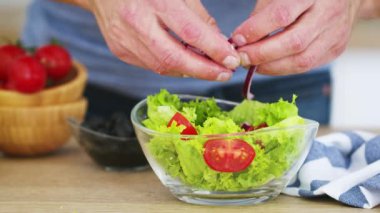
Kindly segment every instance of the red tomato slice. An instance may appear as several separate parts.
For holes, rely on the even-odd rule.
[[[223,139],[211,139],[206,142],[204,146],[204,151],[203,156],[205,161],[210,168],[217,171],[222,172],[237,172],[245,170],[252,162],[256,154],[252,146],[243,140],[239,139],[229,139],[231,140]]]
[[[198,134],[196,130],[193,126],[190,121],[185,118],[181,113],[177,112],[176,112],[169,122],[167,126],[170,127],[174,120],[177,124],[177,126],[182,125],[184,125],[186,128],[180,133],[183,135],[196,135]]]

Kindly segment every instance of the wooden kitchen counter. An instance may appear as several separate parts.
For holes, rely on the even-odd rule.
[[[369,212],[369,211],[345,206],[329,198],[305,199],[282,195],[270,202],[255,206],[210,207],[187,204],[174,198],[167,189],[163,187],[150,168],[139,172],[108,172],[95,165],[91,160],[79,147],[74,141],[70,141],[65,147],[53,155],[36,158],[10,158],[0,157],[0,212],[8,213],[57,212],[61,213],[106,212],[149,212],[182,213],[215,212],[219,213],[246,212],[254,213],[263,212],[309,212],[343,212],[348,213],[362,211]],[[370,211],[379,212],[379,207]],[[329,131],[323,128],[322,132]]]

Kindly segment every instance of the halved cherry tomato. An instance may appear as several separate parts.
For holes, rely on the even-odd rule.
[[[217,171],[222,172],[237,172],[245,170],[252,162],[256,154],[254,148],[247,143],[243,140],[239,139],[211,139],[206,142],[204,146],[204,151],[203,156],[205,161],[210,168]]]
[[[183,125],[186,127],[181,133],[183,135],[196,135],[198,134],[196,130],[191,123],[191,122],[186,119],[181,113],[177,112],[176,112],[169,122],[167,126],[170,127],[174,120],[177,124],[178,125],[176,126]]]

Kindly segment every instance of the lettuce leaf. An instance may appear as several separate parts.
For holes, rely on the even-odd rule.
[[[255,126],[259,125],[262,123],[266,123],[269,127],[289,117],[296,116],[298,115],[298,109],[295,102],[297,96],[293,95],[293,99],[292,102],[287,102],[281,98],[278,102],[272,103],[262,103],[258,101],[250,100],[244,100],[241,104],[237,105],[234,109],[229,112],[229,116],[237,123],[247,122]]]
[[[247,122],[252,125],[258,125],[262,123],[266,120],[267,114],[266,116],[267,111],[266,108],[267,108],[269,104],[263,103],[256,101],[248,100],[244,100],[244,101],[235,107],[234,108],[234,109],[229,112],[229,115],[235,122],[240,124],[244,122]]]
[[[228,118],[223,119],[214,117],[210,117],[204,122],[203,126],[199,127],[197,132],[201,135],[218,134],[222,134],[233,133],[242,132],[243,130],[240,126],[235,123],[232,119]]]
[[[224,115],[225,114],[216,103],[215,99],[211,98],[206,100],[202,100],[198,99],[183,103],[183,108],[194,108],[196,114],[195,125],[202,125],[208,118],[213,117],[219,117]]]
[[[173,116],[181,107],[181,103],[179,97],[175,95],[170,94],[167,90],[163,89],[157,94],[148,96],[147,99],[147,103],[148,107],[147,111],[148,119],[144,120],[143,123],[147,128],[155,130],[160,131],[166,127],[168,123]]]
[[[263,103],[256,101],[244,101],[229,112],[222,110],[213,99],[197,100],[181,103],[178,96],[170,94],[163,89],[158,95],[148,97],[148,118],[143,122],[147,127],[164,133],[175,133],[171,135],[153,135],[147,144],[147,148],[155,162],[171,177],[179,180],[183,183],[195,188],[218,191],[235,191],[248,190],[266,183],[285,174],[291,167],[295,160],[297,160],[304,143],[304,131],[299,129],[278,129],[278,128],[304,124],[304,119],[298,116],[298,109],[295,103],[296,95],[291,103],[281,99],[275,103]],[[264,131],[258,130],[251,134],[247,134],[231,137],[243,139],[255,149],[256,156],[252,164],[243,171],[234,173],[220,172],[211,169],[205,162],[203,157],[204,145],[209,138],[199,136],[184,140],[180,134],[184,127],[174,125],[167,127],[168,122],[175,112],[180,112],[195,125],[200,135],[235,133],[245,131],[239,126],[243,122],[248,122],[255,126],[264,122],[269,125]]]

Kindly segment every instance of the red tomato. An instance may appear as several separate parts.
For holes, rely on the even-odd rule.
[[[44,88],[46,81],[46,72],[44,68],[35,58],[29,56],[25,56],[16,60],[10,67],[8,71],[8,80],[6,83],[7,88],[16,90],[23,93],[33,93],[41,90]]]
[[[191,122],[186,119],[181,113],[177,112],[176,112],[169,122],[167,126],[170,127],[172,125],[173,121],[176,121],[177,125],[177,126],[182,125],[184,125],[186,127],[181,133],[181,134],[186,135],[196,135],[198,134],[196,130],[191,123]]]
[[[217,171],[222,172],[237,172],[245,170],[251,163],[255,157],[256,154],[252,146],[243,140],[239,139],[211,139],[206,142],[204,146],[204,151],[203,156],[205,161],[210,168]]]
[[[12,63],[17,59],[22,56],[26,56],[26,52],[20,47],[15,45],[4,45],[0,47],[0,81],[6,81],[7,79],[8,73],[7,75],[7,70]]]
[[[72,62],[71,57],[68,51],[64,48],[58,45],[51,44],[40,47],[36,52],[35,55],[38,60],[45,68],[47,72],[48,76],[54,80],[59,80],[65,77],[70,71],[72,67]]]

